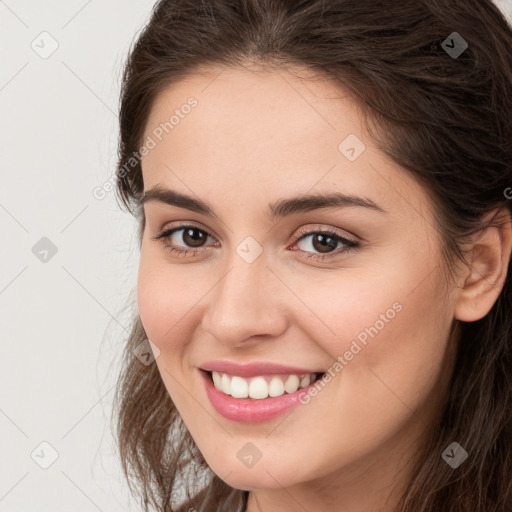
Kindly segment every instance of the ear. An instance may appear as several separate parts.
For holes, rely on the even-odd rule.
[[[496,216],[491,225],[475,235],[471,244],[468,256],[469,265],[455,306],[455,318],[462,321],[471,322],[481,319],[489,312],[500,294],[506,278],[512,247],[512,226],[510,214],[507,208],[493,211],[485,220],[490,220],[495,214]]]

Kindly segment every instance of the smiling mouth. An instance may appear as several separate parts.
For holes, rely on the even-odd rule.
[[[208,377],[218,391],[236,398],[247,398],[257,400],[280,396],[293,393],[314,383],[326,374],[321,372],[305,374],[273,374],[263,375],[246,378],[221,372],[201,370],[208,375]]]

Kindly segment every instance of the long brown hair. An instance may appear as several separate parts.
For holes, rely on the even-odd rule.
[[[497,209],[506,209],[509,214],[512,182],[512,31],[500,10],[489,0],[190,0],[161,0],[156,4],[149,21],[130,50],[123,76],[120,109],[119,159],[116,173],[118,201],[139,219],[139,243],[144,227],[144,214],[140,208],[143,180],[138,152],[150,110],[158,93],[200,67],[214,64],[236,66],[250,61],[276,68],[298,65],[337,80],[355,94],[365,113],[365,119],[375,120],[373,137],[379,148],[422,183],[433,203],[448,269],[457,257],[465,261],[461,246],[468,236],[487,226],[482,219]],[[488,315],[473,323],[460,322],[457,356],[447,399],[438,422],[431,426],[429,437],[399,507],[402,512],[511,512],[512,504],[512,275],[509,269],[503,289]],[[119,453],[130,487],[138,493],[146,510],[177,511],[181,491],[191,499],[184,510],[236,512],[245,510],[249,492],[231,488],[210,470],[183,423],[168,394],[155,364],[143,365],[134,351],[147,337],[138,315],[126,344],[123,369],[118,382],[114,406]],[[440,456],[455,440],[470,454],[467,460],[455,471]],[[444,43],[456,31],[469,45],[460,55],[451,55]]]

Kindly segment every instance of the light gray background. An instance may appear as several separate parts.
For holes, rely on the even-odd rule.
[[[135,220],[119,210],[112,191],[103,201],[94,198],[91,190],[107,181],[114,171],[116,158],[118,95],[122,65],[132,39],[148,18],[154,0],[61,0],[33,1],[0,0],[0,140],[1,162],[0,211],[0,324],[2,333],[0,367],[0,512],[106,512],[138,510],[137,504],[131,500],[115,454],[110,428],[110,410],[121,351],[134,307],[138,255]],[[57,247],[57,253],[41,262],[31,249],[45,236]],[[512,0],[497,1],[512,21]],[[52,450],[41,442],[48,442],[59,455],[46,470],[39,466],[52,461]],[[53,54],[44,59],[52,44],[59,46]]]

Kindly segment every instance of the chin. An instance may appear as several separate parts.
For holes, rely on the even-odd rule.
[[[293,473],[293,469],[291,463],[289,467],[278,467],[274,464],[268,461],[265,465],[261,459],[254,467],[247,468],[237,461],[237,465],[222,465],[218,467],[210,466],[212,469],[225,483],[234,488],[242,490],[267,489],[273,489],[286,488],[294,485],[300,483],[301,479],[298,475]]]
[[[230,486],[240,490],[271,489],[286,488],[297,482],[282,481],[271,472],[272,476],[265,472],[266,471],[252,474],[249,469],[248,472],[243,474],[239,473],[236,475],[233,473],[223,480]]]

